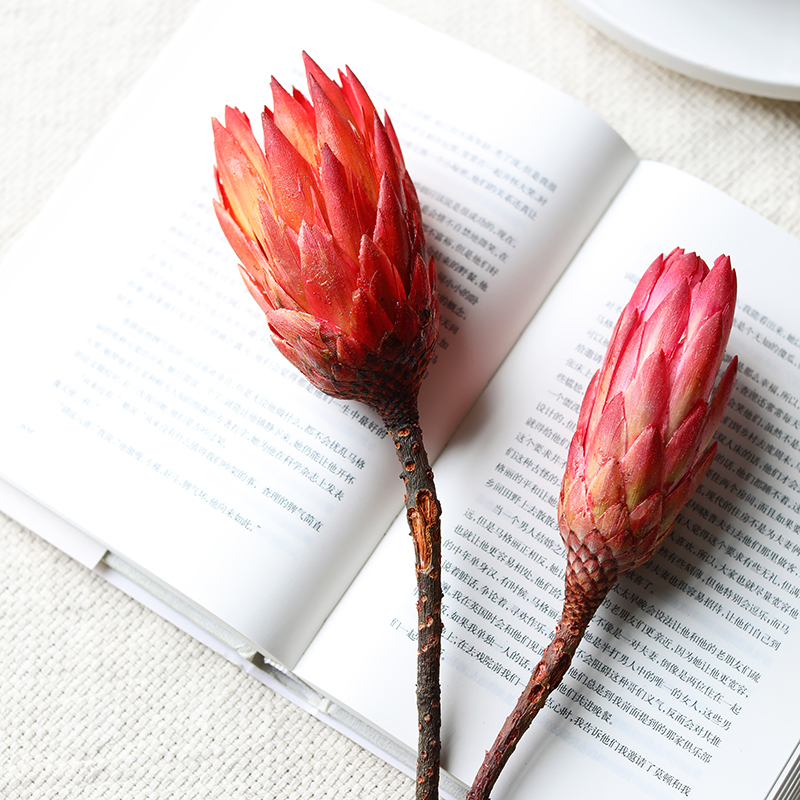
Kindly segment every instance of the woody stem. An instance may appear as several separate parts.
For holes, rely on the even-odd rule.
[[[562,680],[582,639],[589,622],[608,591],[590,597],[582,596],[576,604],[567,585],[567,594],[561,618],[557,625],[552,641],[543,652],[541,660],[533,670],[530,680],[521,694],[514,709],[507,718],[490,750],[486,752],[484,760],[467,795],[465,800],[488,800],[493,787],[506,763],[523,735],[551,693]]]
[[[422,432],[417,420],[416,407],[407,413],[385,420],[387,429],[392,437],[402,469],[401,476],[405,484],[406,512],[416,558],[418,635],[417,670],[418,749],[416,800],[437,800],[438,793],[441,744],[440,669],[441,640],[442,632],[441,609],[442,600],[440,510],[433,479],[433,475],[422,440]]]

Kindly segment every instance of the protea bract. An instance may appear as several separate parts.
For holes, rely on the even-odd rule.
[[[479,770],[468,799],[486,798],[516,743],[565,673],[591,618],[619,576],[651,559],[670,531],[677,515],[708,470],[717,449],[711,439],[725,411],[734,383],[738,360],[734,357],[714,390],[733,321],[737,279],[727,256],[719,257],[710,271],[698,256],[676,249],[666,259],[660,256],[644,274],[615,327],[602,366],[594,376],[586,392],[568,454],[558,505],[558,526],[567,550],[564,608],[552,641]]]

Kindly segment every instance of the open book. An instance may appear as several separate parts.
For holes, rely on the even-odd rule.
[[[657,255],[679,246],[712,260],[725,251],[738,272],[740,302],[728,352],[740,356],[739,380],[720,432],[718,458],[657,558],[620,582],[600,609],[564,682],[516,751],[495,790],[495,798],[547,797],[565,789],[599,798],[794,798],[800,700],[793,687],[800,650],[800,330],[795,309],[800,290],[800,242],[685,173],[639,160],[618,135],[581,105],[523,73],[368,3],[204,1],[3,264],[0,276],[0,372],[16,389],[0,397],[0,506],[89,565],[105,558],[202,613],[209,626],[273,662],[394,742],[413,750],[416,742],[414,564],[395,456],[378,419],[358,404],[333,401],[315,391],[273,350],[263,316],[241,283],[234,258],[213,217],[211,119],[230,103],[258,118],[272,73],[285,85],[302,82],[303,48],[329,73],[348,63],[392,119],[424,209],[429,246],[439,265],[443,323],[436,358],[423,385],[421,419],[443,509],[444,565],[443,768],[468,785],[551,633],[560,610],[565,559],[555,523],[555,506],[568,445],[584,389],[602,357],[610,330],[639,276]]]

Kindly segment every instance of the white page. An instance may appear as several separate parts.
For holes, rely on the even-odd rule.
[[[379,107],[389,107],[426,212],[433,250],[442,258],[446,305],[437,360],[426,383],[422,418],[431,454],[440,448],[634,163],[633,154],[608,127],[580,105],[532,79],[371,4],[223,2],[204,2],[5,263],[0,304],[0,369],[15,383],[0,405],[0,473],[12,483],[290,666],[402,506],[402,489],[393,452],[376,418],[356,403],[335,403],[311,389],[271,347],[265,320],[239,280],[235,258],[219,232],[213,214],[211,116],[222,116],[225,104],[241,106],[255,121],[268,96],[269,75],[302,86],[301,51],[306,48],[329,72],[348,62],[363,78]],[[427,54],[425,59],[407,59],[410,39]],[[263,31],[282,31],[264,46]]]
[[[443,767],[468,785],[530,674],[560,615],[565,557],[555,521],[555,507],[568,445],[584,388],[602,356],[610,330],[640,274],[659,253],[681,246],[711,261],[728,252],[739,276],[739,306],[728,352],[740,354],[741,369],[729,411],[722,426],[717,461],[662,551],[646,566],[623,578],[596,616],[566,678],[513,755],[494,792],[496,800],[554,796],[560,792],[603,799],[764,797],[797,744],[798,697],[792,688],[800,646],[795,565],[800,563],[800,487],[797,480],[800,413],[800,332],[793,303],[800,292],[800,243],[727,197],[681,173],[646,162],[639,167],[434,467],[442,503],[444,604],[443,717]],[[416,737],[414,704],[401,700],[414,684],[416,622],[406,571],[396,565],[410,545],[401,527],[395,527],[298,666],[297,673],[413,747]],[[356,617],[371,645],[348,657]],[[763,438],[758,465],[747,438]]]

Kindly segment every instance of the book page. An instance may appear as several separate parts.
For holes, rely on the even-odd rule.
[[[225,104],[240,106],[256,121],[269,96],[269,76],[304,87],[301,53],[306,48],[329,73],[349,63],[372,91],[376,106],[389,108],[422,202],[430,246],[440,268],[443,331],[425,388],[421,415],[431,456],[438,452],[636,161],[631,152],[605,124],[579,105],[535,80],[370,4],[264,3],[203,3],[5,264],[0,297],[0,368],[12,387],[0,405],[0,472],[5,479],[288,665],[293,663],[403,505],[395,455],[376,416],[358,403],[333,401],[312,388],[272,347],[265,320],[239,279],[235,257],[220,233],[210,205],[214,195],[211,116],[223,116]],[[409,64],[407,43],[412,37],[429,56]],[[263,47],[263,30],[282,30]]]
[[[739,280],[739,301],[728,354],[739,354],[741,366],[732,400],[718,434],[719,452],[706,478],[681,515],[669,539],[652,561],[619,581],[597,613],[565,679],[523,739],[492,794],[498,800],[567,794],[600,798],[764,798],[798,743],[797,720],[800,702],[793,688],[800,647],[800,488],[797,469],[800,462],[800,331],[793,303],[800,292],[800,242],[708,186],[671,169],[646,162],[640,165],[434,466],[442,506],[444,603],[443,712],[443,767],[468,785],[529,677],[561,614],[565,557],[555,518],[565,459],[585,387],[602,360],[610,332],[642,272],[659,253],[681,246],[711,262],[723,252],[730,255]],[[414,702],[416,622],[413,593],[402,560],[411,545],[401,525],[393,529],[298,666],[298,673],[413,748],[417,732]],[[346,644],[357,640],[370,642],[351,654]]]

